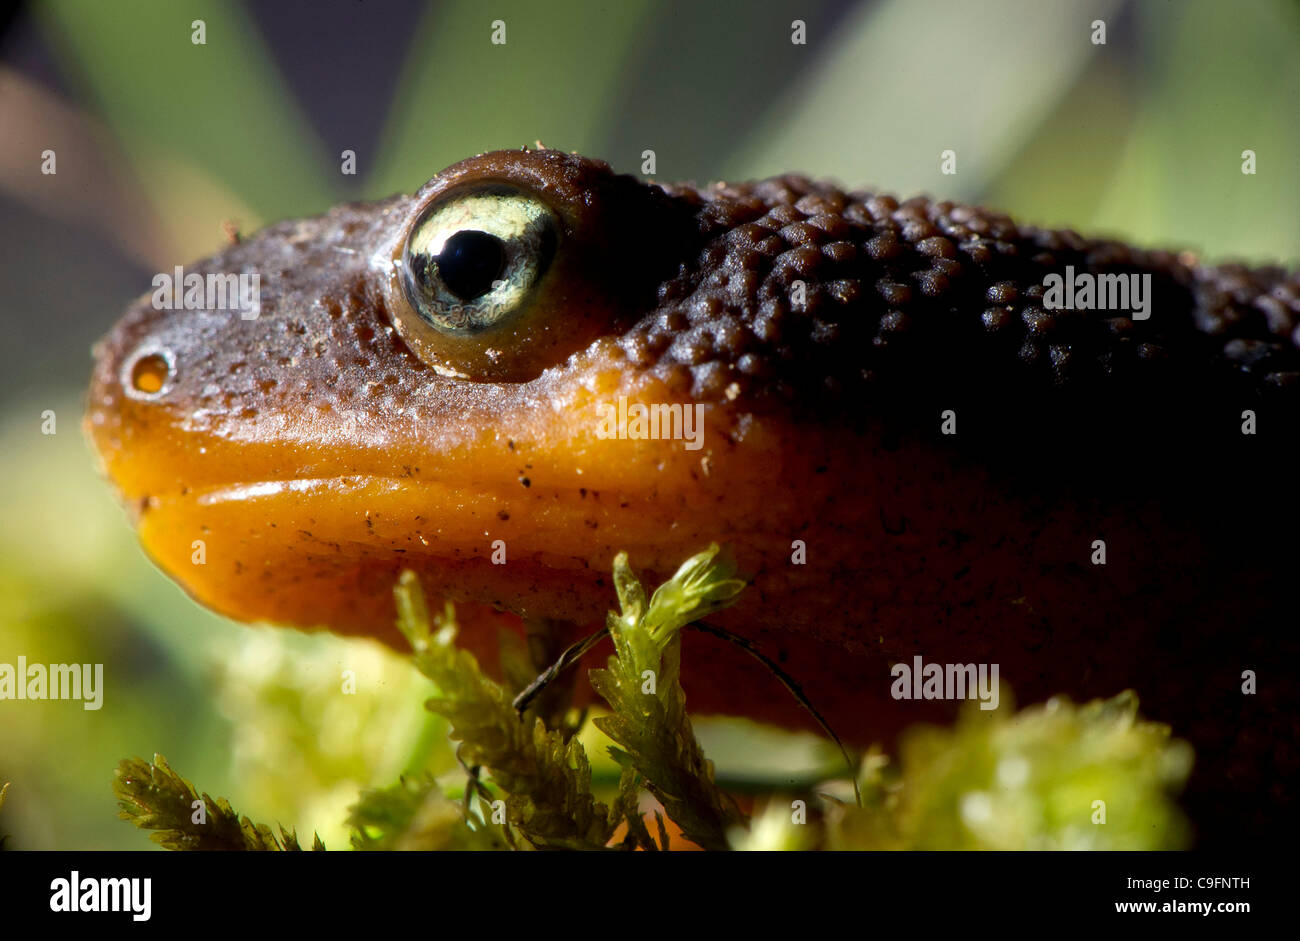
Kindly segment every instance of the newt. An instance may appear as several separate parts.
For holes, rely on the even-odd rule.
[[[563,643],[597,628],[614,602],[610,563],[621,550],[652,583],[713,541],[729,546],[750,584],[736,606],[712,619],[781,662],[846,740],[889,740],[905,724],[952,718],[957,702],[894,697],[894,663],[995,664],[1019,703],[1138,690],[1144,712],[1193,742],[1199,758],[1187,804],[1210,841],[1276,830],[1297,765],[1294,576],[1299,558],[1293,451],[1300,424],[1300,273],[1277,266],[1207,265],[1194,256],[1030,226],[983,207],[842,188],[793,175],[742,184],[668,185],[614,173],[606,163],[550,149],[484,153],[441,171],[417,192],[273,225],[185,269],[196,275],[259,275],[255,316],[221,305],[169,310],[146,293],[97,347],[85,428],[150,557],[199,602],[233,618],[375,637],[398,647],[391,590],[402,569],[416,571],[430,595],[456,603],[467,646],[486,657],[501,625],[545,625]],[[796,727],[809,720],[767,671],[720,639],[689,634],[682,677],[692,711],[736,713]],[[1134,287],[1129,310],[1099,309],[1078,275]]]

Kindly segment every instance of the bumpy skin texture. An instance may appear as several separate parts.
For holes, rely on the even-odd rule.
[[[1280,268],[1198,267],[1192,257],[1140,250],[1119,242],[1018,225],[1007,216],[980,208],[916,197],[901,203],[890,195],[844,191],[790,176],[699,191],[685,186],[667,189],[696,208],[702,251],[659,290],[660,309],[626,336],[622,345],[636,362],[665,372],[680,364],[692,370],[695,398],[718,396],[733,382],[744,391],[798,398],[821,390],[847,394],[902,373],[935,375],[940,367],[999,382],[1018,370],[1028,382],[1055,386],[1112,383],[1120,376],[1145,383],[1169,359],[1196,381],[1233,376],[1239,386],[1263,393],[1293,389],[1300,379],[1296,326],[1300,319],[1300,275]],[[1159,316],[1143,321],[1088,312],[1046,310],[1042,301],[1044,276],[1069,266],[1092,273],[1151,273]],[[791,286],[797,279],[808,285],[805,305],[792,303]]]
[[[1145,712],[1195,742],[1199,762],[1188,802],[1207,843],[1292,821],[1283,783],[1297,771],[1292,590],[1297,512],[1288,481],[1298,413],[1300,277],[1277,268],[1200,267],[1189,257],[1026,227],[983,208],[841,190],[795,177],[709,188],[653,185],[612,174],[604,164],[553,150],[484,154],[443,171],[418,193],[271,227],[186,271],[261,273],[262,312],[250,322],[226,310],[157,311],[142,297],[98,349],[86,426],[152,557],[202,602],[235,617],[377,636],[396,644],[390,588],[403,567],[416,570],[431,591],[458,603],[468,645],[490,658],[497,625],[523,617],[589,631],[615,601],[606,573],[620,549],[653,581],[712,540],[729,544],[752,583],[737,607],[716,618],[784,662],[845,737],[865,744],[922,719],[950,720],[955,704],[892,699],[893,662],[995,663],[1019,702],[1138,689]],[[505,180],[545,198],[564,220],[562,277],[545,282],[538,346],[557,351],[524,381],[474,381],[441,375],[415,355],[394,326],[391,257],[421,207],[460,185]],[[718,640],[691,636],[683,663],[693,709],[736,712],[794,725],[808,721],[770,676]],[[1043,308],[1043,277],[1071,265],[1079,271],[1152,275],[1152,318]],[[619,399],[705,405],[704,448],[690,452],[678,441],[607,440],[598,435],[597,405]],[[130,390],[133,363],[163,350],[174,364],[166,387],[145,397]],[[485,341],[527,357],[510,329]],[[1259,694],[1241,695],[1242,670],[1259,672]],[[1240,433],[1245,409],[1256,413],[1257,434]],[[1096,539],[1106,541],[1107,564],[1093,565]],[[193,565],[194,539],[205,541],[206,564]],[[495,540],[507,547],[506,565],[491,564]],[[944,411],[954,413],[957,434],[941,433]]]

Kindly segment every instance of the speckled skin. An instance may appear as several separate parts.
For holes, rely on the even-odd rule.
[[[738,607],[717,618],[783,661],[847,738],[866,743],[921,719],[951,719],[953,704],[890,698],[891,662],[996,662],[1019,702],[1138,689],[1145,711],[1198,745],[1199,762],[1189,804],[1208,843],[1292,822],[1284,782],[1297,772],[1293,589],[1297,508],[1286,475],[1298,429],[1300,275],[1277,268],[1201,267],[1190,257],[1027,227],[983,208],[841,190],[795,177],[719,187],[659,186],[613,175],[604,164],[552,150],[487,154],[443,171],[418,193],[271,227],[186,270],[262,273],[262,314],[251,322],[225,311],[155,311],[145,296],[99,347],[86,426],[152,557],[201,601],[233,616],[378,636],[393,642],[391,586],[402,567],[460,606],[467,644],[489,657],[499,612],[590,628],[614,601],[606,573],[618,549],[655,579],[713,539],[730,544],[752,583]],[[508,180],[543,197],[564,217],[565,275],[543,284],[542,330],[519,351],[524,379],[481,382],[439,375],[414,354],[393,325],[390,255],[421,206],[458,185],[482,179]],[[715,639],[689,639],[684,674],[691,705],[797,724],[806,720],[772,679]],[[1071,264],[1080,271],[1151,273],[1155,294],[1151,319],[1042,309],[1042,278]],[[619,397],[707,405],[706,448],[689,453],[679,443],[599,440],[593,406]],[[135,357],[164,350],[175,368],[159,395],[134,396],[126,387]],[[1259,671],[1259,695],[1239,694],[1244,669]],[[1256,412],[1258,434],[1241,435],[1243,409]],[[1107,565],[1092,565],[1093,540],[1106,540]],[[956,413],[957,435],[941,434],[942,411]],[[207,563],[192,564],[192,540],[205,540]],[[507,565],[489,561],[498,538],[509,548]],[[806,545],[807,562],[792,564],[793,541]],[[795,280],[806,283],[806,304],[791,301]]]

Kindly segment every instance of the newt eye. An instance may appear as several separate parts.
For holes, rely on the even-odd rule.
[[[401,286],[407,302],[421,321],[444,334],[465,338],[497,330],[525,314],[535,297],[537,285],[549,268],[559,242],[559,223],[554,213],[542,201],[512,186],[499,185],[448,194],[429,205],[412,225],[402,250],[400,265]]]
[[[631,321],[654,309],[658,286],[676,271],[697,230],[694,208],[634,179],[613,175],[606,165],[552,150],[485,153],[442,170],[405,205],[390,236],[372,259],[388,317],[409,351],[440,376],[476,382],[527,382],[625,328]]]

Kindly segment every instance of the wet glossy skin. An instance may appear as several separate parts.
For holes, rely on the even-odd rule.
[[[152,558],[200,601],[232,617],[376,636],[397,644],[390,591],[400,569],[416,569],[430,592],[457,602],[469,646],[490,653],[497,624],[546,619],[565,637],[591,630],[614,601],[607,573],[617,550],[655,579],[713,540],[729,544],[753,584],[718,623],[751,637],[799,678],[842,735],[859,742],[888,737],[907,722],[950,715],[952,704],[890,699],[890,664],[920,655],[928,662],[996,662],[1021,703],[1064,692],[1081,698],[1136,687],[1145,709],[1197,743],[1203,768],[1235,768],[1233,780],[1197,769],[1206,808],[1225,787],[1235,815],[1250,801],[1283,801],[1280,777],[1296,770],[1293,685],[1264,666],[1292,655],[1295,614],[1288,578],[1297,560],[1288,456],[1295,439],[1300,278],[1279,268],[1198,268],[1194,259],[1024,227],[988,210],[840,190],[793,177],[728,188],[659,187],[612,174],[604,164],[551,150],[484,154],[442,172],[418,193],[271,227],[186,271],[261,273],[261,311],[256,321],[225,310],[155,311],[146,295],[98,348],[86,427]],[[427,207],[484,183],[506,183],[541,200],[559,220],[558,246],[524,313],[501,328],[450,340],[421,327],[401,286],[402,245]],[[800,724],[806,720],[771,678],[715,639],[687,640],[685,682],[692,707]],[[1082,271],[1151,273],[1156,297],[1148,322],[1109,313],[1043,310],[1042,277],[1069,264]],[[704,404],[703,444],[600,438],[599,403]],[[1269,672],[1257,698],[1239,695],[1241,670]],[[139,364],[166,361],[165,382],[153,392]],[[1242,409],[1256,412],[1260,433],[1241,435]],[[1107,541],[1107,565],[1092,565],[1094,539]],[[942,412],[956,412],[957,435],[941,434]],[[495,541],[504,541],[506,565],[492,564]],[[206,564],[193,564],[194,540],[205,543]]]

